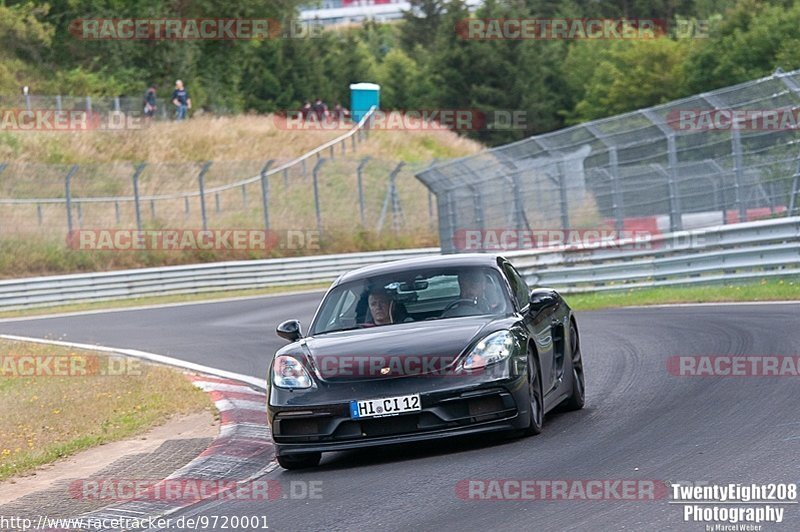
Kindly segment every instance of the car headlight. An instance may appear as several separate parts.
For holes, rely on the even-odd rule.
[[[478,342],[463,360],[461,367],[466,370],[473,370],[482,368],[509,358],[515,351],[517,347],[517,340],[513,334],[507,330],[503,330],[490,334]]]
[[[272,382],[275,386],[283,388],[292,388],[299,389],[311,387],[312,382],[309,374],[304,367],[301,361],[292,356],[286,355],[281,355],[275,358],[272,369]]]

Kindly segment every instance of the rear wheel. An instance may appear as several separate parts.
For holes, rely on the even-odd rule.
[[[277,461],[280,466],[288,470],[301,469],[315,467],[319,465],[321,458],[321,453],[317,452],[318,453],[308,453],[283,456],[277,456]]]
[[[528,365],[527,369],[528,377],[529,409],[530,425],[524,432],[525,435],[535,435],[541,433],[544,419],[544,403],[538,360],[535,353],[531,352],[528,356]]]
[[[578,410],[584,407],[585,401],[585,383],[582,358],[580,347],[580,342],[575,324],[571,320],[570,325],[570,348],[573,386],[572,387],[572,393],[569,397],[563,404],[564,409],[569,410]]]

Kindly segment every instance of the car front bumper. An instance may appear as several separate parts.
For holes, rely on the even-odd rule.
[[[275,388],[271,389],[268,415],[277,454],[281,456],[301,453],[335,451],[390,444],[420,441],[488,432],[527,428],[529,417],[529,404],[527,378],[525,374],[512,376],[508,374],[503,378],[485,380],[478,377],[465,377],[461,379],[422,376],[405,378],[382,382],[379,386],[372,382],[359,385],[339,383],[325,387],[338,399],[320,404],[313,400],[319,393],[301,393]],[[350,401],[405,395],[419,392],[422,410],[418,412],[376,418],[350,419]],[[338,396],[346,392],[347,398]]]

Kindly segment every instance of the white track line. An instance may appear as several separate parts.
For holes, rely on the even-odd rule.
[[[266,380],[258,378],[197,364],[174,358],[138,350],[117,348],[104,346],[44,339],[4,334],[0,334],[0,338],[15,341],[19,341],[67,347],[111,353],[115,353],[184,369],[228,379],[236,380],[250,384],[262,390],[266,389]]]

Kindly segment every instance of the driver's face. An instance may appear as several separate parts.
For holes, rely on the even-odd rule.
[[[477,276],[469,276],[460,280],[461,297],[465,299],[475,299],[483,296],[485,287],[485,280],[482,274]]]
[[[368,300],[368,305],[374,321],[374,323],[378,325],[391,323],[390,314],[390,301],[389,297],[383,294],[370,294]]]

